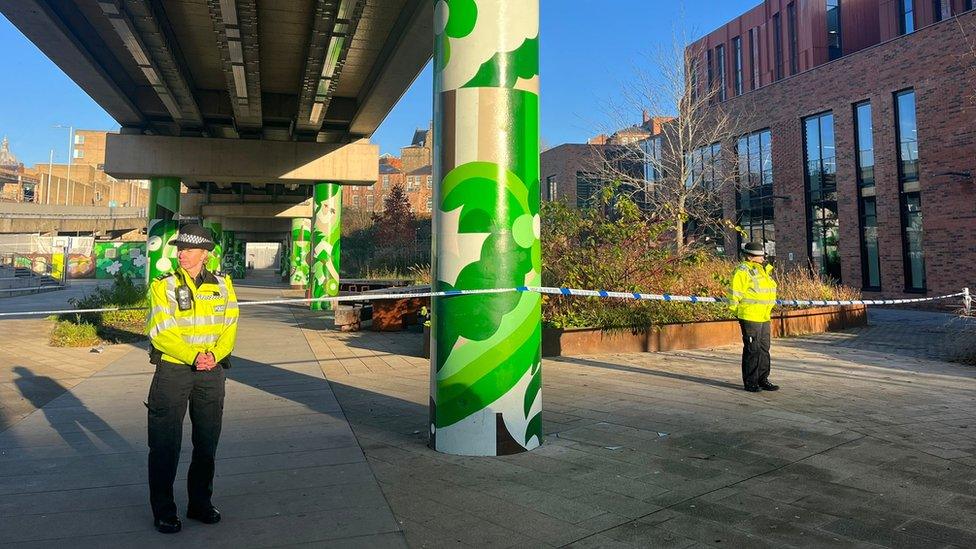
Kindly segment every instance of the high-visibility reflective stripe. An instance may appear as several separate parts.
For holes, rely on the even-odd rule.
[[[207,344],[216,342],[219,338],[219,334],[200,334],[196,335],[182,335],[184,341],[189,344]]]
[[[169,329],[178,327],[175,321],[171,318],[165,317],[158,321],[150,323],[149,334],[150,339]]]
[[[178,324],[182,327],[192,327],[211,324],[218,324],[222,322],[221,315],[195,315],[197,316],[181,317],[177,317]]]
[[[777,292],[777,288],[773,287],[769,288],[761,288],[757,290],[753,290],[757,293],[770,294],[774,294]]]

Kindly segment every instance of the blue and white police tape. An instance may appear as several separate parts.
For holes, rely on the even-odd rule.
[[[338,303],[432,297],[448,297],[519,292],[533,292],[552,295],[647,300],[671,302],[704,303],[729,303],[728,297],[695,296],[577,289],[572,288],[521,286],[512,288],[391,293],[368,293],[326,297],[244,301],[238,302],[241,307],[260,305],[303,304],[314,302],[333,302]],[[964,298],[968,305],[969,297],[968,288],[961,292],[933,297],[919,298],[871,300],[776,300],[776,305],[785,306],[877,305],[891,305],[934,301],[960,297]],[[113,307],[97,309],[79,309],[15,312],[1,312],[0,317],[91,313],[138,310],[145,310],[145,307]]]

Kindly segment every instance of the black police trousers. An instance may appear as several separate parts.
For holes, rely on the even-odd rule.
[[[742,368],[743,383],[746,388],[757,387],[762,383],[767,382],[770,372],[770,365],[771,323],[739,320],[743,339]]]
[[[187,479],[188,505],[190,509],[206,510],[211,504],[216,449],[221,430],[224,395],[225,373],[221,366],[209,371],[193,371],[190,366],[173,364],[161,360],[156,368],[148,396],[148,471],[151,505],[154,518],[168,518],[176,515],[177,511],[173,489],[181,449],[183,421],[189,404],[192,433],[193,452]]]

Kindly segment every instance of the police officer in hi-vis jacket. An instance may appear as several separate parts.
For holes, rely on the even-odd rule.
[[[150,341],[150,359],[156,368],[148,396],[148,470],[151,506],[156,530],[165,533],[179,532],[182,526],[172,492],[181,449],[182,425],[188,406],[192,425],[193,452],[187,479],[188,502],[186,517],[212,525],[221,519],[211,501],[216,449],[221,429],[225,378],[224,369],[229,367],[229,356],[235,344],[239,311],[235,293],[229,277],[204,268],[208,253],[215,247],[210,231],[199,225],[191,224],[182,227],[174,243],[178,250],[179,267],[153,280],[149,287],[150,311],[147,330]]]
[[[768,378],[770,373],[770,348],[771,334],[770,329],[771,311],[776,301],[777,284],[771,276],[772,265],[765,265],[765,252],[762,244],[751,242],[743,246],[744,260],[736,269],[733,275],[729,299],[731,308],[739,320],[743,338],[742,374],[745,391],[756,392],[761,390],[774,391],[780,387],[771,383]]]

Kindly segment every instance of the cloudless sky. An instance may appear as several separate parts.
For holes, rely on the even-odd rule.
[[[551,146],[569,142],[581,142],[615,124],[609,105],[626,103],[621,93],[640,66],[650,71],[645,55],[671,43],[676,29],[695,39],[762,2],[752,0],[541,0],[540,54],[542,140]],[[25,164],[47,163],[50,149],[55,149],[55,162],[66,162],[69,130],[51,127],[58,123],[84,129],[118,130],[118,124],[52,63],[8,21],[0,15],[0,74],[4,75],[0,90],[0,135],[8,136],[12,152]],[[398,154],[400,147],[408,144],[416,128],[426,128],[431,119],[431,67],[427,65],[372,138],[384,153]],[[631,122],[639,122],[641,114],[635,107]]]

